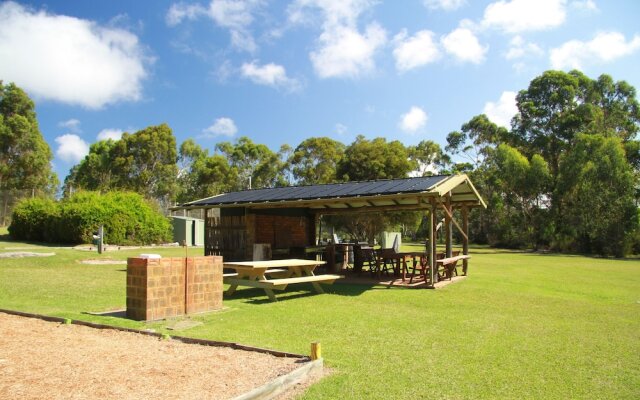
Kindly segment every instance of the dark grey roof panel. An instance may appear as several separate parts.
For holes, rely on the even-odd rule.
[[[220,206],[224,205],[288,201],[341,198],[350,198],[362,196],[371,196],[404,193],[413,193],[422,192],[447,179],[448,175],[424,177],[371,181],[352,182],[318,185],[284,187],[248,190],[228,193],[184,204],[182,206]]]

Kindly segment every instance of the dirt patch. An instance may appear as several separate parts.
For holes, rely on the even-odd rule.
[[[176,399],[229,399],[262,385],[299,367],[299,359],[277,357],[267,354],[220,347],[193,345],[131,333],[112,330],[101,330],[82,326],[61,324],[0,313],[0,398],[43,399],[83,399],[88,398],[113,399],[167,398]]]
[[[0,253],[0,258],[13,258],[34,257],[46,257],[53,256],[57,253],[48,253],[28,252],[19,251],[19,252],[13,251],[15,252],[4,252]]]

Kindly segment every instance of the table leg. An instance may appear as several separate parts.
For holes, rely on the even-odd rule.
[[[403,257],[402,260],[402,282],[405,282],[406,280],[406,274],[408,269],[407,264],[406,257]]]
[[[301,269],[296,268],[297,274],[297,276],[315,276],[314,272],[315,266],[312,267],[310,266],[306,267],[302,267]]]
[[[238,286],[237,284],[231,284],[229,288],[225,293],[225,294],[229,295],[233,295]]]
[[[318,294],[323,294],[324,292],[324,291],[319,283],[315,282],[312,282],[312,284],[315,290]]]
[[[276,297],[272,289],[269,289],[265,288],[264,290],[268,297],[271,301],[277,301]]]

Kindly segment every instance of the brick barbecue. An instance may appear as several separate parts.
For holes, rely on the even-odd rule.
[[[222,293],[223,289],[222,268],[223,258],[218,256],[200,257],[146,258],[128,258],[127,263],[127,317],[136,320],[155,320],[222,309]]]

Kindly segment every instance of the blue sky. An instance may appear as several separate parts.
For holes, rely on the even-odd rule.
[[[165,122],[171,126],[179,144],[190,137],[210,150],[219,142],[246,136],[277,151],[281,144],[295,146],[309,136],[328,136],[348,144],[359,134],[372,138],[380,136],[410,145],[429,138],[444,146],[446,135],[477,114],[485,112],[496,123],[506,125],[515,112],[514,95],[547,69],[579,69],[594,79],[603,72],[640,88],[640,2],[636,0],[512,0],[490,1],[452,0],[407,0],[385,1],[359,0],[221,0],[190,2],[160,1],[66,1],[0,2],[0,80],[18,83],[36,102],[40,129],[55,154],[54,168],[62,180],[95,141]]]

